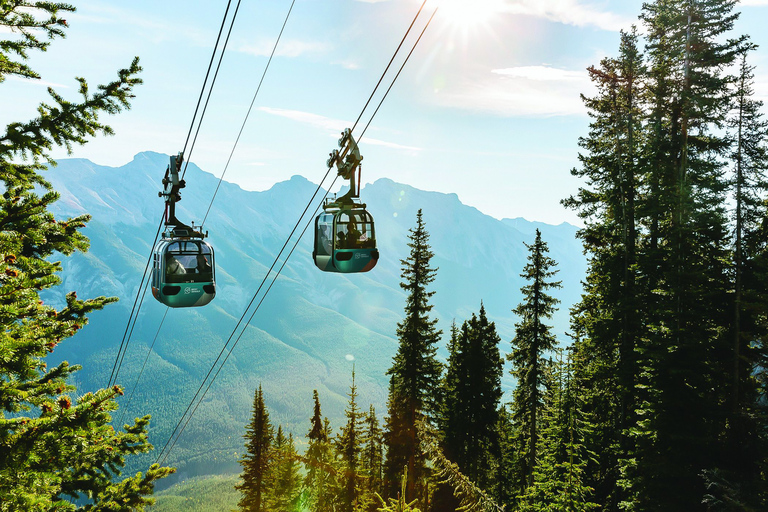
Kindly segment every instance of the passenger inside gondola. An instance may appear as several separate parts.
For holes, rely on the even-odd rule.
[[[184,266],[171,254],[166,254],[166,275],[181,275],[186,274],[186,270]]]
[[[207,273],[211,273],[212,268],[206,257],[202,254],[197,254],[197,272],[200,274]]]
[[[356,248],[358,244],[358,240],[360,239],[361,233],[356,226],[356,224],[353,219],[348,225],[347,244],[347,248],[352,249]]]

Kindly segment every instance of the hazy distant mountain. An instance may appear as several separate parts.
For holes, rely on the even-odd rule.
[[[433,315],[438,318],[446,339],[453,318],[459,324],[479,309],[481,300],[503,339],[501,350],[508,353],[516,319],[510,311],[520,302],[521,273],[535,229],[539,228],[561,270],[563,289],[554,294],[563,301],[553,323],[558,337],[564,341],[569,307],[579,298],[586,264],[572,224],[552,226],[517,218],[499,221],[461,203],[456,195],[426,192],[382,178],[360,192],[375,220],[381,260],[372,272],[357,275],[323,274],[311,262],[311,228],[299,245],[168,459],[185,475],[232,469],[242,449],[243,428],[249,418],[254,390],[261,382],[273,422],[283,424],[301,443],[308,429],[313,388],[319,391],[323,411],[338,429],[347,397],[354,360],[360,405],[372,403],[383,420],[387,383],[385,373],[396,350],[395,328],[402,316],[404,295],[400,287],[400,260],[407,255],[406,237],[421,207],[439,270],[434,284]],[[207,307],[169,310],[130,404],[126,403],[167,308],[146,295],[118,380],[128,390],[121,406],[128,417],[152,413],[151,440],[160,451],[235,326],[317,186],[296,175],[264,192],[249,192],[224,181],[204,226],[216,251],[218,297]],[[91,324],[52,355],[85,366],[77,375],[79,392],[106,386],[164,207],[157,194],[169,157],[147,151],[120,168],[103,167],[81,159],[62,160],[47,176],[62,194],[55,211],[62,216],[90,213],[94,218],[84,232],[92,239],[89,253],[63,259],[63,283],[46,300],[62,302],[64,293],[76,289],[79,296],[117,295],[121,301],[92,316]],[[219,179],[190,164],[177,214],[181,220],[201,222]],[[503,383],[508,391],[514,383],[507,374]],[[154,462],[155,454],[134,464]]]

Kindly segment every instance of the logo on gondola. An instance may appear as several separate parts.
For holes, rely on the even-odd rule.
[[[359,253],[355,253],[354,256],[355,259],[368,258],[371,256],[368,254],[362,253],[364,254]]]
[[[201,293],[201,290],[196,288],[189,287],[185,287],[184,290],[184,294],[190,294],[197,293]]]

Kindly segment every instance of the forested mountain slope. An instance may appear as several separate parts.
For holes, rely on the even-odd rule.
[[[497,220],[461,203],[456,195],[422,191],[383,178],[364,187],[360,194],[375,219],[381,260],[373,271],[359,275],[323,274],[311,263],[311,228],[291,258],[168,459],[182,476],[236,468],[236,454],[242,450],[242,433],[250,411],[254,389],[261,383],[273,422],[293,432],[300,443],[307,430],[313,389],[318,389],[324,412],[338,428],[346,399],[354,360],[360,404],[373,403],[383,418],[389,365],[396,350],[395,330],[403,312],[404,296],[400,287],[400,260],[407,255],[406,237],[421,207],[438,269],[433,309],[446,341],[452,319],[460,323],[480,308],[481,300],[503,339],[501,351],[508,351],[516,319],[510,310],[520,302],[521,270],[537,226],[559,266],[564,288],[555,294],[563,301],[554,320],[554,332],[565,342],[569,307],[579,299],[586,264],[573,225],[551,226],[519,219]],[[296,175],[264,192],[249,192],[224,181],[205,225],[216,254],[218,296],[205,308],[169,310],[133,396],[133,387],[166,308],[147,294],[117,380],[127,391],[114,420],[152,413],[151,439],[158,450],[138,464],[153,462],[200,385],[317,185]],[[91,251],[63,260],[63,283],[48,300],[60,302],[67,291],[76,290],[80,296],[119,295],[120,302],[92,315],[90,325],[51,356],[85,365],[77,375],[79,393],[107,385],[163,208],[157,193],[169,156],[146,152],[120,168],[103,167],[81,159],[63,160],[46,175],[61,193],[57,215],[91,214],[93,218],[84,232],[91,240]],[[190,164],[176,215],[185,222],[201,222],[218,179]],[[508,391],[514,383],[506,375],[504,385]]]

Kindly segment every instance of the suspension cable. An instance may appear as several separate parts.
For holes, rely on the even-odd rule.
[[[142,288],[146,292],[145,283],[146,278],[146,284],[150,283],[147,276],[152,260],[153,254],[152,250],[156,244],[163,224],[162,217],[151,247],[150,254],[145,265],[145,267],[129,317],[113,366],[108,382],[107,387],[110,387],[116,383],[119,367],[127,349],[128,342],[130,341],[129,330],[132,334],[133,329],[131,328],[132,322],[134,326],[140,308],[139,299],[142,293]]]
[[[202,233],[204,225],[228,168],[243,131],[250,115],[256,99],[258,95],[265,77],[277,48],[295,3],[295,0],[292,0],[292,2],[281,29],[276,40],[260,80],[238,134],[228,158],[209,205],[200,227]]]
[[[246,123],[250,114],[263,82],[278,45],[287,23],[291,13],[295,4],[295,0],[293,0],[290,7],[285,19],[282,25],[280,32],[274,45],[270,56],[264,71],[262,75],[255,93],[253,97],[249,108],[239,132],[238,135],[228,159],[223,172],[210,203],[204,219],[200,227],[200,231],[202,231],[202,226],[207,218],[209,212],[211,208],[222,181],[238,143],[244,129]],[[218,73],[223,57],[223,53],[226,48],[228,40],[232,30],[232,26],[231,24],[229,30],[225,40],[224,47],[220,56],[214,76],[211,87],[212,87]],[[211,94],[211,89],[208,94],[205,104],[203,108],[203,113],[201,116],[200,123],[198,123],[198,129],[195,135],[195,139],[193,141],[193,147],[194,145],[194,141],[197,137],[197,133],[199,133],[200,125],[209,101]],[[234,18],[236,17],[239,7],[240,3],[239,0],[233,17],[232,23],[234,23]],[[211,64],[209,64],[209,72],[214,59],[212,54]],[[148,358],[152,350],[151,346],[147,355],[147,359]],[[160,327],[165,319],[165,315],[164,315],[160,325]],[[189,163],[189,159],[187,157],[186,161],[187,165]],[[203,95],[203,91],[201,91],[200,99]],[[122,364],[122,358],[120,358],[120,364]],[[200,100],[198,100],[198,108],[200,103]],[[316,192],[312,199],[313,201],[317,191]],[[137,377],[136,384],[139,382]],[[190,126],[190,134],[192,128]],[[192,150],[190,148],[190,156]],[[184,171],[186,173],[186,165]],[[306,211],[302,214],[302,218]],[[221,36],[221,29],[219,34]],[[156,244],[157,239],[156,237],[155,242]],[[131,334],[133,330],[131,327]],[[218,45],[218,39],[217,41],[217,47]],[[318,191],[321,189],[318,187]],[[118,373],[119,371],[119,365],[118,367]],[[134,385],[134,389],[137,387]],[[141,376],[141,371],[139,376]],[[286,240],[286,244],[288,243]],[[206,80],[207,82],[207,75]],[[135,319],[134,324],[135,326]],[[146,358],[145,362],[146,365]],[[182,176],[183,179],[183,173]],[[166,312],[167,315],[167,309]],[[130,340],[130,334],[129,337]],[[124,358],[124,352],[123,355]],[[143,372],[143,366],[142,369]]]
[[[424,27],[398,71],[375,110],[358,139],[358,141],[362,139],[364,135],[392,88],[395,82],[398,78],[412,54],[438,10],[439,7],[436,8]]]
[[[369,97],[350,131],[353,132],[379,87],[390,67],[397,55],[411,30],[421,13],[424,6],[428,0],[424,0],[400,42],[392,57],[386,67]]]
[[[143,363],[125,403],[120,420],[119,419],[118,425],[122,425],[128,409],[131,403],[137,387],[146,365],[165,320],[165,319],[170,308],[166,306],[166,309],[150,346],[148,350]]]
[[[191,401],[158,456],[156,463],[164,463],[188,424],[229,357],[285,266],[311,223],[314,215],[310,216],[304,228],[272,280],[269,286],[241,329],[239,334],[213,376],[206,386],[207,381],[255,300],[286,247],[305,215],[322,184],[327,178],[333,167],[329,167],[323,179],[305,208],[287,239],[236,325]],[[372,121],[420,40],[437,11],[437,7],[410,51],[367,124],[364,131],[369,127]],[[338,174],[326,192],[320,204],[324,201],[338,178]],[[358,119],[358,122],[371,100],[370,97]],[[421,11],[421,7],[414,19],[414,23]],[[395,56],[402,45],[402,41],[396,50]],[[319,204],[315,209],[315,215],[320,208]],[[358,138],[358,142],[362,139],[362,135]],[[413,26],[413,21],[408,30]]]
[[[145,282],[149,283],[147,276],[152,261],[153,251],[163,226],[163,218],[161,218],[145,267],[129,317],[110,376],[107,387],[110,387],[116,383],[118,374],[127,350],[133,330],[141,307],[139,297],[143,303],[142,287],[146,294]],[[232,0],[228,0],[227,6],[224,14],[201,90],[186,139],[183,154],[186,150],[195,123],[202,98],[204,94],[212,66],[217,52]],[[190,147],[190,156],[194,147],[208,104],[228,42],[233,27],[236,19],[240,4],[239,0],[231,20],[226,39],[221,51],[217,67],[208,89],[208,95],[199,119],[197,123],[197,131]],[[182,177],[186,170],[186,165]],[[189,161],[187,158],[187,166]]]
[[[327,178],[330,173],[330,166],[324,178],[318,186],[300,216],[297,222],[259,285],[257,289],[218,355],[183,414],[170,437],[161,451],[158,461],[178,430],[185,417],[192,407],[195,401],[200,394],[209,376],[210,376],[242,322],[258,295],[280,258],[310,207],[321,188],[323,183]],[[243,328],[247,328],[247,323]],[[314,216],[310,216],[310,221],[313,217]]]
[[[186,154],[187,146],[192,132],[203,95],[205,91],[208,79],[220,40],[226,21],[229,10],[232,0],[228,0],[227,5],[217,37],[208,67],[198,99],[190,126],[188,132],[183,149],[182,154]]]
[[[219,72],[228,43],[240,6],[241,0],[238,0],[222,49],[210,87],[203,108],[192,143],[188,154],[184,153],[184,168],[182,172],[181,179],[183,180],[188,166],[190,162],[191,157],[207,108],[209,101],[211,97],[214,85]]]
[[[213,376],[192,409],[184,422],[184,415],[183,415],[174,431],[158,457],[156,463],[163,464],[181,436],[205,397],[207,393],[231,354],[253,318],[293,253],[308,228],[311,224],[320,207],[318,206],[308,220],[299,236],[280,267],[273,277],[271,282],[256,307],[253,311]],[[218,361],[218,357],[208,374],[198,390],[198,393],[205,384],[208,377]],[[225,350],[229,341],[229,339],[218,356],[220,357]],[[185,413],[185,415],[195,401],[194,397]],[[261,284],[259,290],[266,280],[269,274],[267,274]],[[329,189],[330,190],[338,177],[338,175],[333,181]],[[329,192],[327,190],[322,200],[325,200]],[[258,294],[258,289],[251,302],[251,304]],[[247,308],[242,317],[244,317],[248,310]],[[233,331],[232,336],[236,332],[237,327]]]

